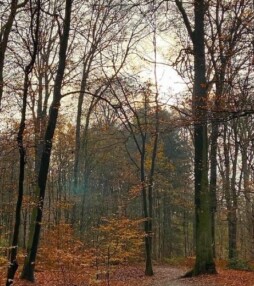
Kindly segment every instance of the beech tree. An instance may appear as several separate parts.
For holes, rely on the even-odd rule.
[[[211,199],[208,186],[208,142],[207,119],[207,102],[208,98],[206,72],[205,43],[204,20],[207,7],[204,0],[199,0],[194,2],[194,31],[182,1],[176,0],[175,2],[183,18],[183,20],[193,45],[194,65],[194,77],[192,101],[192,109],[194,124],[194,145],[195,151],[194,166],[195,188],[195,224],[196,260],[194,269],[186,275],[197,275],[207,273],[216,273],[215,266],[213,259],[212,226]]]

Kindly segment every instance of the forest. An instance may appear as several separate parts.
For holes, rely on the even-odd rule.
[[[83,285],[196,286],[226,286],[254,286],[254,34],[254,0],[1,0],[0,5],[0,236],[0,283],[7,286],[46,285],[79,286]]]

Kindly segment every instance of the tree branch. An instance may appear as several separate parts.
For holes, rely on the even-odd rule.
[[[188,17],[184,8],[182,4],[182,1],[180,0],[175,0],[175,2],[181,14],[182,14],[183,20],[189,35],[193,43],[194,39],[194,33],[191,27],[191,25]]]

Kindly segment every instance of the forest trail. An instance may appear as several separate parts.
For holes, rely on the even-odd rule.
[[[151,286],[189,286],[189,284],[186,284],[186,279],[181,279],[180,277],[185,274],[185,269],[177,268],[166,266],[159,266],[155,267],[155,274],[153,278],[152,279]]]
[[[166,265],[167,266],[157,266],[154,268],[155,274],[151,279],[150,283],[145,283],[142,285],[155,286],[254,286],[254,271],[247,271],[233,270],[217,267],[218,275],[203,275],[191,278],[179,278],[186,273],[189,269],[185,267],[174,267]]]
[[[155,270],[155,274],[150,285],[149,283],[149,286],[193,286],[206,286],[208,282],[201,281],[197,281],[197,279],[195,278],[181,278],[188,270],[187,268],[183,268],[167,266],[158,266],[154,268]],[[209,286],[217,286],[217,284],[210,284],[209,282]]]

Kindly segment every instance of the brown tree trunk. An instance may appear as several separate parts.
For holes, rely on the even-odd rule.
[[[194,121],[194,147],[195,151],[194,166],[195,192],[195,231],[196,253],[196,262],[193,270],[185,275],[188,276],[203,274],[207,273],[211,274],[216,273],[215,264],[213,260],[212,226],[211,198],[208,183],[208,145],[207,122],[207,102],[208,98],[207,93],[206,70],[205,47],[204,19],[206,6],[204,0],[198,0],[194,1],[194,31],[193,31],[187,14],[183,6],[183,2],[179,0],[174,0],[183,18],[185,25],[193,44],[194,54],[194,81],[192,103],[192,110]]]
[[[207,114],[207,95],[206,72],[204,26],[205,4],[205,0],[194,1],[195,23],[195,29],[193,37],[194,55],[194,79],[193,102],[194,128],[194,144],[195,154],[194,165],[195,187],[195,198],[196,246],[196,260],[193,272],[194,275],[209,273],[209,274],[216,273],[215,266],[213,259],[212,226],[211,199],[208,186],[208,145],[207,124],[206,120]]]

